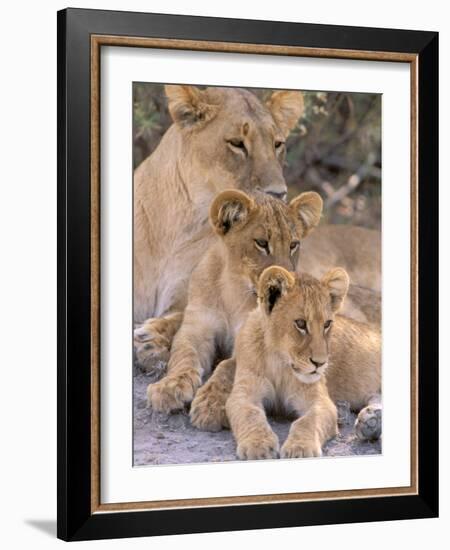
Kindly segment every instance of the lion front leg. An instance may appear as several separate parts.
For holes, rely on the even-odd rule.
[[[203,375],[210,371],[215,352],[215,327],[207,323],[205,318],[200,314],[187,313],[184,321],[174,340],[167,369],[167,375],[159,381],[149,385],[147,390],[148,404],[155,410],[168,413],[182,408],[193,399],[197,388],[201,385]]]
[[[373,441],[378,439],[381,437],[382,429],[382,413],[381,394],[374,394],[368,401],[368,405],[360,411],[355,422],[355,433],[358,439]]]
[[[291,426],[288,437],[283,445],[281,449],[281,458],[289,458],[318,457],[322,455],[322,447],[327,440],[333,437],[337,434],[337,411],[333,402],[328,398],[312,406],[305,415],[295,421]]]
[[[191,405],[190,414],[191,422],[196,428],[207,431],[219,431],[224,427],[229,427],[225,406],[232,389],[235,374],[236,364],[235,359],[233,358],[221,361],[209,379],[198,391]]]
[[[170,351],[173,339],[179,329],[183,319],[183,312],[175,312],[163,317],[147,319],[142,325],[134,330],[134,352],[137,365],[145,372],[159,376],[166,366],[169,360]]]
[[[279,443],[278,438],[269,425],[260,397],[255,394],[256,387],[246,386],[242,386],[238,383],[233,389],[229,398],[226,403],[226,412],[237,446],[237,455],[240,460],[249,460],[278,458],[279,454]]]

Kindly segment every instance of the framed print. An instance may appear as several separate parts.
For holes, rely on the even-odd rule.
[[[433,517],[438,515],[437,227],[438,35],[428,32],[69,9],[58,12],[58,537],[76,540]]]

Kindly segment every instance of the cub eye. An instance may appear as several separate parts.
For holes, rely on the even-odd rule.
[[[232,149],[236,149],[241,151],[247,154],[247,150],[243,141],[238,139],[232,139],[227,141],[228,145],[231,146]]]
[[[324,328],[326,331],[329,327],[330,329],[331,323],[332,325],[332,320],[327,320],[324,324]]]
[[[303,334],[307,333],[307,324],[306,320],[302,319],[297,319],[299,320],[295,320],[294,323],[297,329]]]
[[[284,142],[282,141],[275,141],[274,145],[275,149],[279,150],[280,149],[284,146]]]
[[[290,249],[291,253],[294,253],[299,247],[300,246],[300,242],[298,241],[292,241],[290,245]]]
[[[254,241],[257,247],[267,253],[269,253],[269,244],[267,240],[263,239],[255,239],[255,241]]]

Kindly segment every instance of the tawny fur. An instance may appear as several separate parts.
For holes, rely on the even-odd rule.
[[[208,209],[213,198],[222,190],[234,188],[250,191],[256,189],[268,192],[284,194],[287,190],[282,171],[285,150],[284,145],[275,149],[275,143],[284,143],[287,134],[296,123],[303,110],[303,100],[301,92],[289,92],[271,107],[263,105],[255,95],[245,90],[226,88],[209,88],[202,91],[193,86],[173,86],[165,86],[170,110],[174,122],[163,137],[158,147],[135,171],[134,185],[134,313],[136,322],[142,322],[148,317],[159,317],[176,308],[185,306],[187,294],[187,286],[190,273],[208,247],[212,234],[208,221]],[[245,144],[248,154],[230,144],[240,141]],[[285,115],[282,110],[283,103],[289,103],[291,110]],[[279,125],[284,120],[283,129]]]
[[[362,286],[351,284],[349,287],[348,293],[341,312],[345,316],[361,322],[381,326],[382,309],[381,292]]]
[[[304,243],[302,259],[302,270],[318,278],[328,270],[337,265],[343,267],[349,275],[352,284],[379,292],[381,291],[381,233],[378,231],[350,225],[325,225],[318,227],[309,240]]]
[[[293,276],[276,267],[266,271],[281,274],[289,283],[269,313],[264,298],[264,286],[270,278],[260,284],[260,306],[250,314],[237,339],[235,349],[235,358],[221,363],[207,382],[199,391],[191,406],[191,419],[198,428],[215,431],[234,423],[239,438],[249,434],[245,444],[237,449],[240,458],[259,458],[275,456],[279,449],[263,415],[263,405],[288,414],[304,414],[308,403],[312,403],[314,413],[297,421],[293,433],[307,424],[311,427],[324,412],[325,416],[324,425],[307,438],[297,449],[298,454],[287,444],[282,451],[282,456],[309,456],[319,454],[319,445],[333,435],[334,417],[328,396],[335,402],[346,399],[355,411],[362,409],[358,418],[364,419],[374,406],[380,406],[379,394],[381,387],[380,333],[376,326],[358,322],[336,314],[346,292],[347,279],[342,270],[333,270],[319,282],[306,274]],[[315,369],[309,358],[325,364],[318,369],[321,374],[316,382],[307,385],[298,379],[295,373],[308,377],[307,372]],[[244,402],[252,402],[250,418],[259,417],[260,427],[253,434],[251,424],[242,413]],[[298,319],[306,319],[309,332],[303,336],[293,322]],[[332,302],[330,291],[333,287],[340,297],[338,301]],[[323,326],[325,321],[334,320],[328,331]],[[257,439],[264,433],[262,449],[257,444]],[[234,398],[227,403],[232,386]],[[239,363],[235,379],[236,359]]]
[[[232,354],[235,336],[248,315],[256,307],[256,289],[259,276],[266,267],[276,264],[294,271],[297,267],[300,253],[300,242],[319,221],[322,209],[322,199],[314,192],[304,193],[295,198],[288,204],[262,193],[256,193],[250,196],[240,191],[229,190],[220,194],[213,202],[210,209],[211,223],[217,234],[217,240],[202,259],[192,275],[189,288],[189,299],[182,324],[173,341],[166,378],[148,387],[149,402],[154,409],[168,412],[180,408],[192,400],[204,377],[208,375],[218,353],[229,358]]]
[[[285,154],[285,140],[303,112],[303,97],[301,92],[291,91],[274,92],[265,105],[250,91],[228,88],[209,88],[203,90],[190,86],[166,85],[169,109],[174,121],[153,153],[136,169],[134,177],[134,322],[141,325],[135,332],[135,347],[137,362],[150,371],[155,363],[167,360],[172,340],[181,323],[187,301],[188,285],[191,273],[215,238],[208,222],[208,210],[213,197],[222,190],[232,188],[250,191],[258,189],[268,193],[284,194],[287,189],[282,170]],[[377,233],[359,228],[330,226],[318,229],[313,245],[305,247],[303,254],[306,271],[322,271],[338,263],[347,268],[354,282],[362,286],[379,289],[379,238]],[[246,152],[232,144],[244,142]]]

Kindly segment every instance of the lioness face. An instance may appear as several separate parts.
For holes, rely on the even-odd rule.
[[[347,273],[342,268],[336,268],[327,273],[320,282],[308,274],[293,274],[278,266],[264,270],[258,285],[259,304],[267,318],[267,336],[275,353],[282,358],[282,368],[291,368],[298,379],[307,384],[317,382],[325,372],[328,365],[330,335],[335,314],[340,308],[348,289],[349,281]]]
[[[282,168],[286,152],[285,143],[290,132],[297,122],[303,111],[303,97],[300,91],[281,91],[273,93],[269,100],[264,104],[252,93],[242,89],[222,88],[209,88],[202,90],[192,86],[168,85],[165,90],[169,100],[169,108],[172,118],[179,128],[187,155],[196,166],[196,174],[201,173],[208,186],[216,192],[226,189],[235,188],[247,191],[259,190],[282,199],[286,196],[287,188],[282,172]]]
[[[319,195],[313,192],[302,193],[287,204],[280,200],[263,193],[255,193],[251,196],[236,190],[228,190],[220,194],[213,202],[210,208],[210,220],[213,227],[222,239],[226,250],[228,265],[233,276],[240,278],[250,291],[256,291],[258,279],[263,270],[272,265],[280,265],[289,270],[295,270],[299,261],[301,241],[319,221],[322,209],[322,201]]]

